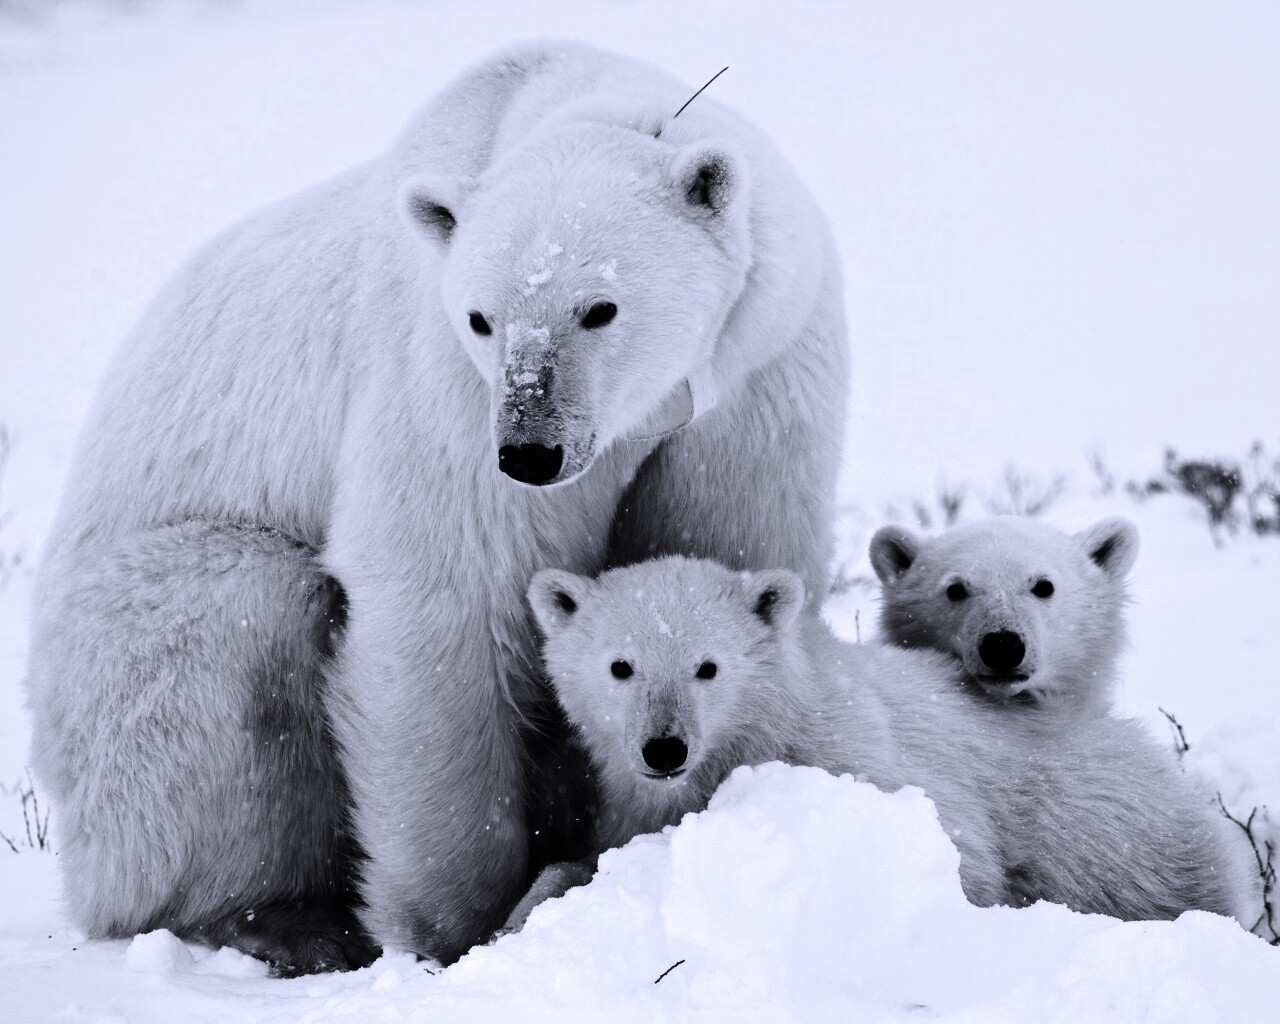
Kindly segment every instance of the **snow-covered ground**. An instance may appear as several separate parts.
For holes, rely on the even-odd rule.
[[[1122,705],[1168,741],[1162,706],[1187,728],[1190,768],[1206,773],[1238,814],[1267,802],[1280,813],[1280,538],[1211,537],[1200,508],[1184,498],[1098,495],[1084,453],[1100,448],[1122,478],[1155,472],[1166,444],[1186,454],[1242,455],[1255,436],[1279,450],[1280,283],[1280,6],[1260,3],[867,4],[498,2],[288,4],[264,0],[241,8],[188,3],[120,15],[88,3],[31,25],[0,19],[0,414],[16,438],[0,493],[0,681],[0,828],[23,852],[0,845],[0,1020],[29,1021],[552,1019],[894,1020],[1271,1019],[1280,1014],[1280,951],[1204,914],[1161,925],[1123,924],[1050,907],[983,911],[962,902],[953,852],[918,795],[887,795],[807,770],[762,769],[737,775],[706,814],[607,857],[596,883],[538,911],[526,929],[440,973],[394,956],[355,975],[272,981],[255,962],[154,935],[130,942],[87,943],[69,932],[58,911],[54,855],[29,850],[18,796],[28,742],[19,689],[32,572],[76,435],[104,362],[161,281],[189,249],[242,214],[377,152],[417,106],[469,62],[507,41],[542,33],[574,36],[654,60],[697,84],[728,63],[716,95],[748,112],[778,140],[831,215],[845,258],[856,367],[840,556],[851,576],[866,575],[865,542],[887,512],[934,494],[938,478],[994,489],[1007,460],[1046,480],[1063,471],[1072,479],[1047,518],[1071,530],[1116,512],[1134,517],[1142,532]],[[833,622],[849,636],[874,633],[874,592],[855,585],[830,603]]]

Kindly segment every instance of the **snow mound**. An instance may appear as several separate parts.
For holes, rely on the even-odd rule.
[[[604,855],[594,881],[536,909],[523,931],[473,951],[447,970],[392,952],[364,971],[285,980],[267,978],[265,966],[232,950],[211,951],[160,930],[122,942],[81,943],[61,932],[38,942],[0,936],[0,983],[15,995],[19,1020],[99,1021],[112,1014],[136,1024],[173,1021],[359,1021],[448,1020],[456,1024],[511,1019],[564,1022],[732,1021],[736,1022],[942,1020],[995,1022],[1108,1020],[1205,1021],[1275,1018],[1280,1005],[1280,953],[1226,918],[1191,912],[1175,922],[1126,923],[1043,903],[1027,909],[974,907],[961,894],[958,854],[939,826],[933,804],[916,788],[889,795],[849,777],[775,764],[735,770],[704,811]],[[32,878],[32,900],[47,907],[53,884],[53,859],[28,855],[14,860],[41,868]]]
[[[125,954],[126,965],[137,973],[170,974],[191,968],[194,964],[194,958],[183,942],[166,929],[160,929],[151,932],[137,935],[130,943]]]
[[[775,764],[733,772],[707,810],[658,835],[643,836],[603,857],[595,881],[535,910],[523,932],[474,951],[450,969],[433,975],[425,966],[381,961],[379,981],[326,1002],[323,1019],[378,1020],[446,1011],[453,1020],[499,1019],[508,1011],[569,1013],[572,1019],[781,1021],[803,1019],[884,1020],[901,1017],[1000,1020],[1150,1019],[1200,1021],[1263,1013],[1280,1005],[1280,954],[1226,919],[1194,912],[1173,923],[1126,923],[1043,904],[1024,910],[974,907],[960,891],[957,852],[939,827],[933,803],[915,788],[888,795],[852,778]]]

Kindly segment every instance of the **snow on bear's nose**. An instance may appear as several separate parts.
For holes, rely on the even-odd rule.
[[[979,644],[979,655],[984,664],[997,673],[1010,673],[1022,664],[1026,651],[1024,642],[1018,634],[1007,630],[1002,630],[985,634]]]

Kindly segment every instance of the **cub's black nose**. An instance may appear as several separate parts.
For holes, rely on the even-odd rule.
[[[670,736],[648,740],[642,749],[642,756],[647,766],[657,772],[664,774],[670,774],[682,768],[687,761],[688,749],[684,741],[677,737]]]
[[[505,474],[522,483],[538,486],[544,485],[554,480],[559,473],[563,463],[563,448],[559,444],[553,448],[538,444],[502,445],[498,452],[499,468]]]
[[[1011,672],[1021,664],[1025,656],[1025,646],[1020,636],[1012,631],[1003,630],[985,634],[980,642],[978,652],[983,663],[996,672],[1005,673]]]

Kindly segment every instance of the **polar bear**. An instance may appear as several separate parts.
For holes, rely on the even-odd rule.
[[[902,646],[934,649],[959,658],[971,690],[999,703],[1052,704],[1091,711],[1109,708],[1119,655],[1125,643],[1126,579],[1138,553],[1138,532],[1130,520],[1110,517],[1073,536],[1040,522],[1017,516],[1000,516],[956,527],[933,539],[923,539],[901,526],[884,526],[872,538],[869,557],[882,585],[881,629],[884,639]]]
[[[974,903],[1022,905],[1042,899],[1126,919],[1169,919],[1191,908],[1238,916],[1247,912],[1251,882],[1240,840],[1173,760],[1129,721],[1071,719],[1041,730],[1041,717],[1009,715],[960,691],[954,660],[930,651],[906,651],[883,643],[849,644],[836,640],[814,609],[804,610],[804,583],[789,569],[736,573],[710,561],[668,557],[590,578],[557,569],[535,574],[528,595],[545,638],[544,657],[558,698],[588,749],[603,791],[595,838],[597,851],[676,822],[686,812],[700,810],[733,767],[777,760],[854,774],[888,790],[919,785],[936,803],[940,820],[961,853],[961,882]],[[507,923],[514,930],[537,902],[585,879],[589,862],[549,866]]]
[[[705,95],[674,117],[693,89],[651,66],[577,44],[548,42],[509,50],[467,72],[415,118],[386,154],[240,223],[199,251],[157,298],[112,363],[85,428],[39,574],[28,677],[36,772],[53,793],[69,913],[93,937],[160,927],[257,952],[285,972],[364,963],[378,944],[451,961],[501,923],[543,860],[565,856],[582,784],[543,680],[524,590],[535,571],[549,564],[589,572],[667,552],[712,556],[743,569],[785,564],[824,592],[848,380],[840,268],[825,218],[791,168],[758,128]]]

